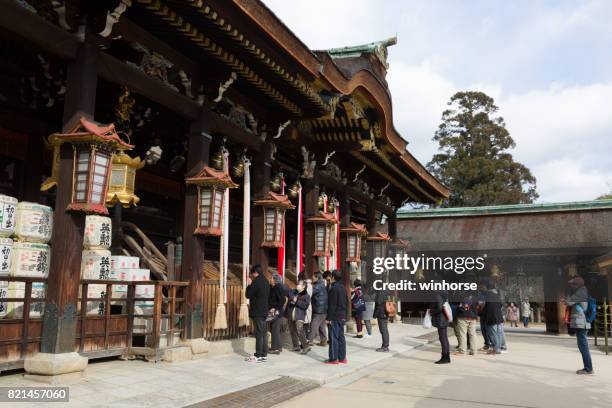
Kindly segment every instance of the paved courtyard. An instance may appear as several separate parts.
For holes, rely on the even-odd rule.
[[[450,365],[436,365],[432,363],[439,357],[439,344],[434,343],[379,363],[357,373],[324,385],[277,406],[283,408],[290,408],[321,406],[358,408],[375,406],[432,408],[445,407],[461,408],[500,407],[537,407],[574,408],[612,407],[612,355],[608,356],[598,350],[592,350],[596,374],[592,376],[576,376],[575,370],[582,367],[574,338],[550,336],[526,332],[508,334],[510,353],[493,357],[484,355],[453,357]]]
[[[353,373],[376,363],[421,346],[426,342],[418,337],[430,332],[417,325],[391,324],[390,331],[393,341],[390,353],[379,353],[374,351],[380,344],[380,337],[376,326],[372,338],[354,339],[350,335],[347,339],[349,364],[333,366],[322,364],[327,355],[327,348],[314,346],[309,354],[304,356],[286,350],[280,355],[271,355],[267,363],[248,363],[244,361],[244,354],[238,353],[177,363],[113,360],[89,364],[83,379],[65,384],[70,387],[70,403],[46,403],[45,406],[98,407],[180,407],[193,404],[247,388],[289,377],[320,385]],[[0,375],[0,386],[25,386],[30,387],[44,385],[27,380],[22,374]],[[20,407],[36,407],[41,404],[19,403]]]

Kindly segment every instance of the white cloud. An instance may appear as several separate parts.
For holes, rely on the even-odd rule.
[[[612,183],[612,157],[609,153],[612,143],[612,54],[608,53],[612,40],[612,27],[609,23],[612,3],[604,0],[552,4],[500,2],[496,7],[477,8],[468,3],[446,2],[441,3],[389,1],[382,8],[380,2],[369,0],[313,0],[306,2],[279,0],[264,0],[308,46],[320,49],[371,42],[398,33],[398,44],[389,50],[390,69],[387,77],[393,98],[394,119],[397,130],[409,141],[408,149],[425,165],[438,148],[431,140],[450,97],[458,90],[482,90],[494,98],[517,146],[513,153],[516,159],[531,169],[536,178],[541,202],[589,200],[610,190]]]

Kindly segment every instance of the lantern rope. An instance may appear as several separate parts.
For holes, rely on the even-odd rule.
[[[219,298],[215,314],[214,329],[219,330],[228,329],[226,307],[227,297],[226,286],[228,270],[228,252],[229,224],[229,188],[225,188],[223,195],[223,203],[221,224],[222,226],[222,233],[220,241],[220,261]],[[228,173],[229,165],[228,160],[229,152],[223,147],[224,167],[224,171]]]
[[[242,299],[239,312],[239,327],[248,326],[249,322],[248,309],[248,300],[245,295],[246,291],[247,282],[250,266],[249,249],[250,251],[250,166],[250,161],[244,157],[244,172],[243,187],[244,191],[243,196],[243,237],[242,260]]]

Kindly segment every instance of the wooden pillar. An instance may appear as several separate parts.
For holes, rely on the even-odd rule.
[[[388,226],[388,233],[391,239],[393,240],[397,238],[397,216],[395,211],[393,214],[389,216],[387,220]]]
[[[118,255],[122,255],[121,251],[123,235],[122,222],[122,212],[123,208],[120,202],[116,202],[111,211],[112,221],[112,236],[111,253]]]
[[[183,249],[181,271],[181,280],[190,282],[186,290],[185,309],[185,338],[190,339],[203,338],[203,264],[205,257],[205,236],[193,235],[197,225],[197,209],[198,203],[197,188],[192,185],[186,187],[184,205],[183,242]],[[188,144],[186,178],[193,176],[208,164],[210,148],[211,137],[206,131],[206,125],[201,118],[191,124],[188,136]]]
[[[373,260],[375,252],[374,249],[374,241],[366,241],[366,260],[365,258],[366,266],[366,282],[369,283],[373,282],[375,278],[373,271]],[[376,233],[377,229],[376,210],[372,206],[368,206],[366,212],[366,227],[368,231],[368,235],[373,235]]]
[[[253,182],[253,195],[255,200],[264,198],[270,189],[270,183],[272,168],[272,147],[271,142],[266,142],[263,147],[262,151],[254,157],[251,173]],[[252,212],[251,254],[251,261],[252,265],[260,264],[264,271],[267,271],[269,264],[269,249],[261,247],[264,237],[264,215],[261,207],[253,207]]]
[[[51,257],[41,343],[41,352],[54,354],[74,352],[75,346],[77,302],[79,289],[85,214],[65,211],[71,201],[74,158],[72,145],[64,143],[60,150],[60,162],[54,214],[53,237],[51,245]],[[66,131],[82,116],[92,119],[94,115],[97,79],[97,49],[92,45],[83,42],[78,50],[77,59],[68,65],[67,78],[67,90],[64,108],[64,131]]]
[[[28,159],[23,166],[22,191],[21,197],[25,201],[36,202],[36,203],[40,202],[40,183],[42,182],[43,172],[43,163],[44,147],[42,138],[47,136],[40,131],[37,126],[36,132],[28,134],[27,155]]]
[[[342,273],[344,285],[348,296],[350,299],[351,284],[350,267],[350,263],[346,261],[348,254],[348,242],[346,233],[340,233],[340,260],[342,267]],[[350,200],[348,194],[341,194],[339,198],[340,206],[340,227],[348,227],[350,224],[351,211],[350,206]],[[349,306],[348,314],[350,317],[350,301]]]
[[[612,269],[608,269],[607,274],[607,284],[608,288],[607,295],[607,303],[610,304],[612,300]]]
[[[304,223],[304,273],[306,278],[312,279],[315,272],[319,270],[317,259],[313,254],[315,250],[315,228],[313,223]],[[316,172],[313,179],[306,180],[303,186],[304,196],[303,194],[304,200],[303,204],[304,208],[304,216],[305,218],[316,215],[318,212],[318,207],[319,187]]]
[[[565,305],[560,302],[561,298],[565,296],[565,290],[567,279],[566,275],[562,267],[553,266],[544,272],[544,287],[546,331],[559,334],[564,334],[568,333],[567,326],[563,321],[565,309]]]

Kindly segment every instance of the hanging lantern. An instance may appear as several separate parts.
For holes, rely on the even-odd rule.
[[[106,198],[106,205],[111,207],[120,202],[123,207],[127,208],[131,206],[135,206],[140,200],[134,193],[135,189],[135,180],[136,170],[142,169],[146,163],[138,157],[132,158],[122,151],[117,154],[113,155],[112,164],[112,168],[108,191]]]
[[[202,170],[195,176],[186,179],[187,185],[195,185],[197,188],[198,204],[197,209],[197,226],[193,235],[205,235],[222,236],[222,231],[221,227],[223,216],[223,197],[226,188],[236,188],[239,186],[234,183],[226,172],[217,170],[205,165]]]
[[[279,172],[270,182],[270,184],[272,191],[277,192],[281,191],[284,176],[282,172]]]
[[[261,247],[274,248],[282,247],[283,245],[281,234],[284,227],[285,211],[288,209],[294,209],[295,207],[291,203],[286,195],[279,194],[269,191],[264,199],[255,201],[253,205],[262,207],[264,219],[264,235]]]
[[[318,206],[318,210],[320,211],[324,211],[325,207],[326,196],[323,192],[323,194],[319,195],[317,204]]]
[[[107,194],[113,154],[117,151],[131,150],[133,146],[124,142],[116,132],[113,124],[106,126],[100,126],[81,117],[79,121],[68,133],[58,134],[52,134],[49,138],[49,143],[54,149],[54,153],[52,169],[52,176],[43,183],[40,190],[44,191],[57,184],[59,167],[60,147],[65,142],[72,143],[74,154],[74,160],[72,184],[72,199],[66,210],[108,215],[105,205]]]
[[[351,222],[348,227],[342,227],[339,232],[347,234],[346,238],[347,246],[347,255],[346,262],[360,262],[361,258],[361,243],[362,237],[367,236],[367,231],[364,225]]]
[[[301,187],[301,182],[300,184],[299,180],[295,180],[297,181],[292,185],[289,188],[288,192],[288,196],[293,199],[297,198]]]
[[[306,222],[314,224],[315,232],[315,250],[312,256],[331,256],[331,247],[330,243],[332,239],[332,226],[338,222],[333,215],[325,212],[320,212],[319,215],[310,217],[306,219]]]
[[[374,253],[374,257],[378,258],[387,257],[387,245],[391,238],[386,234],[380,232],[376,232],[376,233],[367,237],[367,241],[373,242]]]

